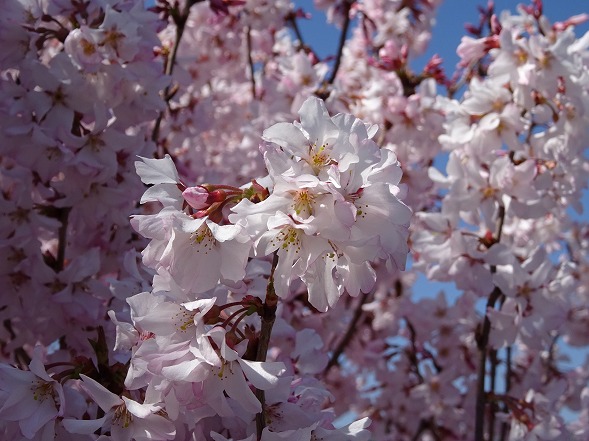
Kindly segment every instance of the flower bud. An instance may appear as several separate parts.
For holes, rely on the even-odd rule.
[[[193,187],[188,187],[183,191],[182,196],[191,207],[197,210],[206,209],[211,204],[208,202],[209,194],[207,189],[201,186],[197,186]]]

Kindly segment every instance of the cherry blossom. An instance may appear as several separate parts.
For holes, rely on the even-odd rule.
[[[585,440],[587,436],[589,291],[588,264],[589,230],[583,213],[588,172],[589,36],[581,34],[587,13],[551,22],[542,0],[531,0],[512,11],[497,11],[492,1],[475,9],[456,50],[460,61],[454,70],[440,55],[418,58],[445,39],[434,39],[439,0],[318,0],[313,3],[230,0],[137,2],[129,0],[73,2],[23,0],[6,4],[0,17],[0,238],[2,295],[0,308],[0,438],[22,440],[329,440]],[[342,37],[326,58],[300,25],[311,17],[324,35],[332,30]],[[321,23],[316,10],[326,10],[327,23]]]

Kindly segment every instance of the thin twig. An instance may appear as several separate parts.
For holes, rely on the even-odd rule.
[[[415,328],[408,318],[404,317],[407,327],[410,333],[411,351],[408,355],[411,363],[418,378],[421,385],[424,381],[424,379],[419,369],[419,361],[417,357],[417,346],[416,342],[417,338],[417,334]]]
[[[294,13],[290,13],[286,18],[286,20],[291,26],[299,43],[297,49],[298,50],[302,49],[306,54],[312,54],[315,59],[319,59],[313,49],[305,43],[301,32],[296,19],[296,15]]]
[[[255,76],[254,65],[252,55],[251,29],[248,25],[245,29],[246,31],[246,37],[247,55],[250,75],[251,91],[252,95],[252,99],[256,100],[256,89]]]
[[[164,73],[167,76],[171,76],[173,73],[180,43],[183,35],[190,11],[190,8],[195,4],[205,0],[188,0],[181,13],[172,15],[176,28],[174,45],[171,52],[167,58]],[[151,138],[154,143],[158,144],[159,134],[165,111],[161,110],[155,122]],[[167,108],[169,106],[169,102],[175,93],[171,93],[174,85],[170,84],[164,89],[163,96]],[[167,153],[165,146],[162,146],[162,154],[157,153],[158,156],[163,157],[165,153]]]
[[[339,364],[339,358],[353,337],[356,326],[362,316],[363,310],[362,308],[368,299],[369,293],[361,296],[355,309],[354,314],[350,322],[344,335],[334,350],[323,372],[324,377],[328,373],[331,368]]]
[[[295,14],[291,13],[286,17],[286,21],[291,25],[295,33],[295,35],[298,41],[299,41],[300,47],[305,47],[304,40],[301,33],[297,23]]]

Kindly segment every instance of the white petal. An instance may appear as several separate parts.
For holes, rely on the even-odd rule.
[[[284,363],[280,362],[259,362],[244,360],[239,357],[238,361],[244,373],[248,379],[257,389],[266,390],[275,386],[278,382],[278,377],[286,371]]]
[[[163,159],[151,159],[138,156],[142,161],[136,161],[135,164],[136,171],[143,183],[148,184],[179,183],[180,181],[176,167],[170,156],[167,153]]]
[[[262,137],[264,140],[272,142],[286,149],[290,153],[300,157],[302,157],[306,155],[309,144],[309,140],[304,135],[301,130],[292,124],[288,123],[278,123],[264,131]]]
[[[84,389],[91,397],[104,411],[108,411],[113,407],[122,404],[123,402],[119,396],[111,392],[103,386],[91,378],[80,373],[80,377],[83,381],[82,385]]]
[[[95,420],[87,420],[65,419],[62,420],[62,424],[69,433],[84,434],[91,434],[103,426],[106,420],[107,416],[112,416],[107,414],[103,417],[99,419]]]

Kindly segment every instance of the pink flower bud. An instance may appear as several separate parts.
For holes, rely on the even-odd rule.
[[[207,189],[201,186],[196,186],[194,187],[189,187],[184,190],[182,194],[187,203],[193,208],[197,210],[206,209],[211,204],[208,203],[209,193]]]

